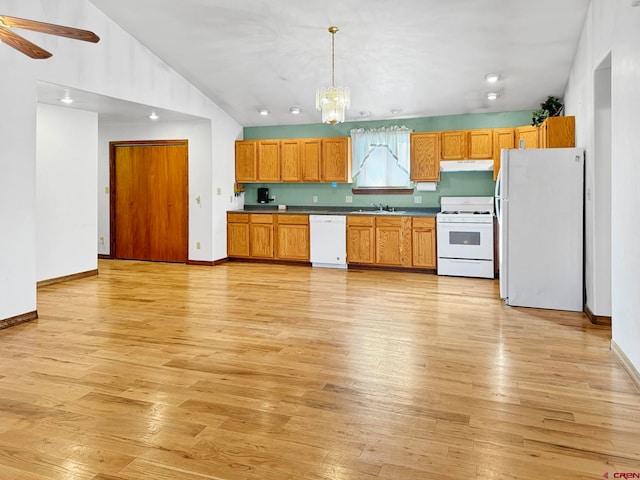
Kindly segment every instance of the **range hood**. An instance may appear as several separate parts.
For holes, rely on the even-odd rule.
[[[441,172],[454,172],[477,171],[493,171],[493,159],[487,159],[485,160],[440,160],[440,168]]]

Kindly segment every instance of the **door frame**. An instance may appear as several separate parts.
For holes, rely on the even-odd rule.
[[[110,244],[109,254],[102,258],[117,259],[116,244],[116,180],[116,151],[117,147],[130,146],[138,147],[151,146],[185,146],[187,149],[187,169],[186,184],[187,199],[186,203],[187,207],[186,216],[187,225],[186,234],[187,236],[185,258],[188,263],[189,236],[189,219],[188,186],[189,160],[188,139],[178,139],[174,140],[143,140],[121,141],[109,141],[109,201],[110,217],[109,246]]]

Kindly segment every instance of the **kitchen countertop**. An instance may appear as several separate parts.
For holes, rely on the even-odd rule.
[[[391,212],[377,210],[371,207],[344,207],[320,206],[316,207],[310,206],[287,206],[287,210],[279,210],[277,206],[269,205],[247,205],[243,210],[232,210],[227,213],[267,213],[290,214],[327,215],[369,215],[392,216],[431,217],[435,217],[440,210],[440,207],[428,207],[424,208],[406,207],[397,207],[397,211]]]

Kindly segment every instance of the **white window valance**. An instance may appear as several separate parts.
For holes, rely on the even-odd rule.
[[[412,130],[402,125],[368,130],[360,129],[354,129],[350,131],[352,142],[353,179],[356,186],[361,187],[406,187],[410,185],[410,134]]]

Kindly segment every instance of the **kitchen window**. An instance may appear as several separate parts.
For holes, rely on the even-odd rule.
[[[409,167],[410,163],[410,136],[411,130],[405,127],[394,126],[368,130],[360,129],[351,130],[354,188],[359,190],[358,193],[367,193],[368,188],[373,193],[380,193],[380,189],[388,189],[398,193],[403,189],[408,189],[412,192]]]

